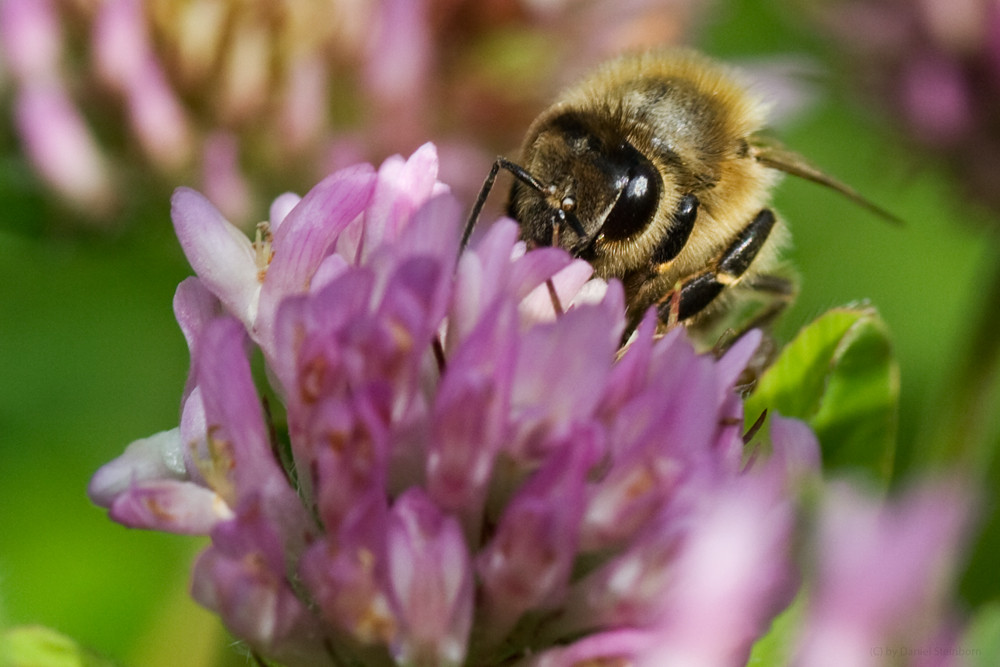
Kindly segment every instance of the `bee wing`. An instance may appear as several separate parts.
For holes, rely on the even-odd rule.
[[[894,224],[903,225],[902,220],[893,214],[872,202],[848,185],[825,173],[810,163],[802,156],[780,145],[758,137],[754,137],[750,147],[750,153],[757,161],[766,166],[833,189],[865,209]]]

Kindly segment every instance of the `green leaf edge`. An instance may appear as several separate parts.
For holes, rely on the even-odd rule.
[[[748,425],[766,410],[807,421],[819,438],[826,467],[866,469],[880,482],[887,483],[892,474],[898,425],[899,373],[887,326],[872,306],[845,306],[831,309],[803,328],[783,349],[776,360],[759,379],[753,392],[745,402],[745,414]],[[875,453],[858,452],[858,442],[874,441]],[[875,359],[874,371],[859,365],[866,357]],[[858,401],[858,395],[868,396],[869,400]]]

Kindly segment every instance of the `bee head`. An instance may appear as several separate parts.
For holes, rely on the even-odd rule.
[[[625,138],[598,131],[582,113],[568,112],[551,118],[536,135],[531,153],[532,161],[524,167],[536,184],[519,177],[514,184],[510,195],[509,214],[520,222],[523,238],[538,245],[559,245],[579,256],[589,260],[596,240],[623,241],[641,234],[651,222],[657,210],[663,189],[663,181],[656,167]]]

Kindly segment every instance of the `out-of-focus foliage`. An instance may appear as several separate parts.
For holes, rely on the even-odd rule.
[[[81,646],[70,638],[46,628],[35,626],[29,626],[10,629],[0,633],[0,663],[6,667],[112,667],[112,663]]]

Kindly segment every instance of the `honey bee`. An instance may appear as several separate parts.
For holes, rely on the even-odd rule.
[[[805,159],[761,135],[767,107],[745,89],[728,69],[693,51],[669,50],[621,57],[605,64],[566,92],[531,124],[524,141],[519,163],[500,157],[495,162],[473,208],[461,243],[464,248],[500,169],[514,175],[507,213],[520,223],[521,237],[531,246],[557,245],[592,264],[596,277],[621,279],[625,289],[630,331],[651,306],[657,310],[661,331],[679,325],[720,332],[719,322],[749,297],[759,297],[755,317],[761,319],[777,313],[794,293],[794,283],[781,263],[780,251],[789,236],[785,225],[770,207],[771,190],[784,172],[830,187],[883,217],[894,219],[847,186],[810,165]]]

